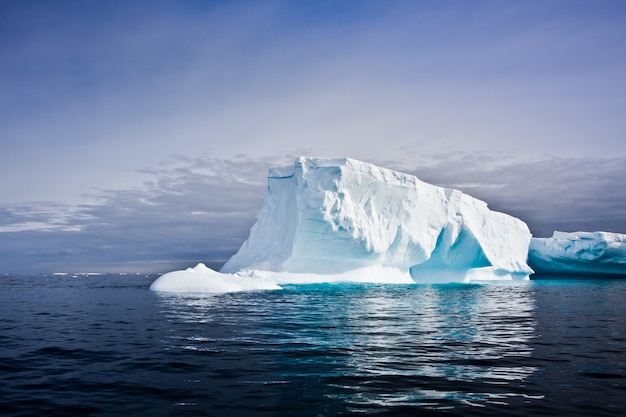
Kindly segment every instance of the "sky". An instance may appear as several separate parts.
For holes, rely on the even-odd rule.
[[[202,263],[217,268],[241,246],[263,202],[268,166],[290,164],[296,156],[350,157],[416,175],[424,181],[461,190],[486,201],[492,209],[512,214],[526,221],[535,237],[551,236],[553,230],[626,232],[626,2],[621,0],[469,1],[440,0],[234,1],[50,1],[4,0],[0,4],[0,272],[163,272]]]

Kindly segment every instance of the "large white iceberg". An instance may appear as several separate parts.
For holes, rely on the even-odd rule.
[[[220,272],[236,276],[259,277],[279,283],[349,281],[376,282],[441,282],[495,279],[526,279],[532,271],[526,263],[531,234],[525,222],[508,215],[489,210],[486,203],[457,190],[435,186],[421,181],[416,177],[351,159],[300,158],[291,166],[271,168],[269,172],[268,188],[264,203],[248,239],[239,250],[223,267]],[[152,289],[159,289],[162,284],[155,282]]]
[[[570,233],[555,231],[551,238],[532,238],[529,250],[529,263],[537,273],[570,274],[595,274],[626,275],[626,235],[617,233],[603,232],[580,232]]]

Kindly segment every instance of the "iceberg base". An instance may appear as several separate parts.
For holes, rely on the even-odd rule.
[[[149,289],[159,292],[192,293],[222,293],[263,290],[275,290],[282,289],[280,285],[293,284],[346,283],[419,284],[467,283],[485,281],[497,281],[526,280],[530,278],[528,274],[514,274],[496,270],[490,267],[465,270],[450,270],[446,269],[425,271],[421,271],[417,274],[413,271],[405,271],[394,267],[372,266],[357,269],[337,274],[326,274],[279,272],[249,269],[245,269],[233,274],[222,273],[213,270],[200,263],[196,267],[167,273],[156,279]]]

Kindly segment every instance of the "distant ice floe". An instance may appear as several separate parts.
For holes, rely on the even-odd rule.
[[[533,238],[530,245],[528,262],[537,273],[560,274],[564,273],[575,274],[626,275],[626,235],[617,233],[603,232],[580,232],[570,233],[555,231],[551,238]]]
[[[152,284],[151,289],[157,291],[190,292],[223,292],[274,289],[285,283],[351,282],[418,283],[443,282],[468,282],[474,280],[527,279],[532,270],[526,263],[531,235],[526,223],[514,217],[489,210],[486,203],[457,190],[435,186],[421,181],[416,177],[351,159],[332,159],[299,157],[293,165],[269,169],[268,189],[263,206],[246,242],[218,273],[201,264],[193,268],[164,274]]]

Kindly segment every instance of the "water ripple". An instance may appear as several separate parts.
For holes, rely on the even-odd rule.
[[[465,416],[506,415],[532,415],[613,416],[625,414],[626,366],[623,353],[626,349],[626,282],[561,283],[539,282],[494,283],[487,285],[379,285],[367,284],[288,286],[282,291],[211,295],[178,295],[156,294],[146,290],[154,277],[97,277],[11,277],[0,297],[0,391],[3,415],[12,416],[41,415],[171,415],[322,416],[374,414],[378,416],[426,415]]]
[[[293,384],[304,378],[316,378],[326,391],[342,391],[326,396],[340,400],[354,411],[364,411],[373,405],[387,407],[445,401],[444,409],[461,404],[477,406],[527,395],[519,392],[520,385],[538,369],[527,362],[532,353],[530,342],[535,335],[534,302],[529,285],[411,286],[353,285],[349,288],[338,286],[311,286],[305,291],[295,286],[262,299],[251,296],[162,296],[163,310],[171,322],[181,326],[193,325],[185,336],[177,335],[164,340],[170,348],[214,353],[249,352],[281,382]],[[540,395],[529,395],[525,399],[540,398]],[[246,314],[231,314],[244,309]]]

